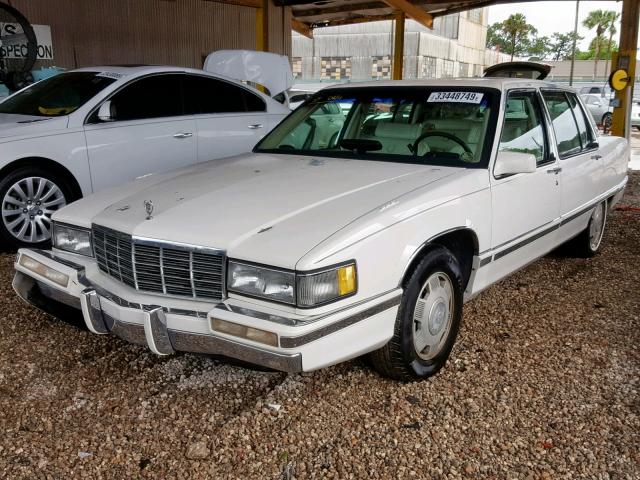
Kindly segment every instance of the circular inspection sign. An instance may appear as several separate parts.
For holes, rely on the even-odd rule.
[[[628,73],[623,69],[618,69],[610,73],[609,79],[609,84],[612,89],[616,91],[620,91],[627,87],[629,83],[630,78]]]

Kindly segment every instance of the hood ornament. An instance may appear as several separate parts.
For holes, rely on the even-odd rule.
[[[144,204],[145,210],[147,215],[146,220],[149,220],[153,218],[152,215],[154,209],[154,205],[152,201],[150,200],[144,200]]]

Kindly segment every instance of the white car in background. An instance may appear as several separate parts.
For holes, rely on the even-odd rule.
[[[640,130],[640,102],[633,101],[632,105],[630,118],[631,122],[631,126],[636,128],[636,129]]]
[[[272,92],[281,92],[290,87],[292,80],[290,68],[278,55],[244,51],[221,51],[210,54],[204,66],[209,71],[163,66],[107,66],[76,69],[38,82],[0,102],[0,201],[2,205],[2,220],[0,224],[0,241],[13,246],[46,245],[51,233],[51,215],[62,206],[88,194],[144,176],[249,151],[263,136],[291,111],[283,105],[239,80],[249,80],[264,85]]]
[[[582,94],[581,96],[589,112],[597,125],[602,125],[605,131],[609,131],[611,126],[613,108],[609,104],[609,100],[606,98],[596,94]]]
[[[608,211],[620,198],[627,181],[629,146],[625,139],[600,135],[575,91],[544,82],[503,78],[380,82],[331,87],[318,92],[270,132],[250,153],[147,178],[76,202],[55,213],[52,250],[20,249],[13,286],[23,299],[69,322],[82,311],[82,325],[97,335],[110,333],[163,354],[185,351],[224,355],[289,372],[313,370],[371,352],[374,366],[384,375],[404,380],[429,377],[443,367],[456,340],[464,301],[569,240],[575,255],[592,256],[600,249]]]

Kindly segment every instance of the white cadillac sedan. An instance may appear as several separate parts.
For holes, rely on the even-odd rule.
[[[53,250],[20,249],[15,264],[14,289],[28,302],[69,322],[80,310],[83,325],[95,334],[113,334],[163,355],[183,351],[222,355],[289,372],[310,371],[368,353],[380,373],[401,380],[425,378],[443,368],[459,331],[464,301],[566,241],[576,255],[593,256],[601,246],[608,210],[619,200],[625,187],[630,149],[625,139],[600,136],[575,91],[539,81],[489,78],[360,84],[331,87],[316,94],[284,120],[248,154],[196,166],[174,173],[147,177],[121,188],[96,194],[55,213]]]
[[[0,242],[14,246],[44,246],[49,239],[52,213],[71,201],[108,187],[119,185],[148,174],[162,172],[239,153],[249,152],[259,139],[290,112],[286,107],[257,90],[225,76],[198,70],[161,66],[108,66],[77,69],[39,82],[9,97],[0,104],[0,200],[2,204]]]

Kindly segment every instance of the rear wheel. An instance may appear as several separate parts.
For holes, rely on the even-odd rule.
[[[393,337],[385,346],[370,354],[374,366],[381,374],[395,379],[408,381],[426,378],[435,374],[444,366],[456,339],[462,314],[463,284],[461,271],[458,261],[447,248],[437,247],[427,253],[415,269],[407,283],[396,320]]]
[[[0,180],[0,199],[2,206],[0,229],[0,238],[4,244],[14,247],[28,246],[33,247],[43,247],[49,245],[51,236],[51,217],[53,213],[73,200],[72,189],[66,179],[54,173],[31,167],[23,167],[15,170]]]
[[[612,120],[612,115],[609,111],[603,115],[602,120],[603,133],[607,133],[611,130]]]
[[[607,201],[605,200],[597,205],[593,210],[587,226],[580,234],[568,242],[566,246],[566,251],[572,255],[586,258],[595,256],[599,251],[602,241],[606,224],[607,210]]]

